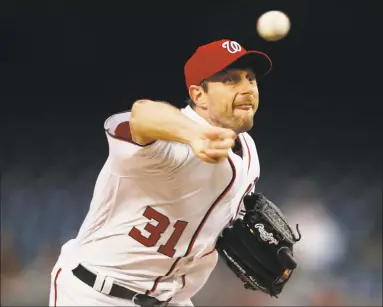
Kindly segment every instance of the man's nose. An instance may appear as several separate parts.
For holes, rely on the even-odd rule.
[[[240,94],[245,95],[251,95],[256,93],[257,91],[257,89],[255,85],[248,80],[247,79],[242,82],[241,87]]]

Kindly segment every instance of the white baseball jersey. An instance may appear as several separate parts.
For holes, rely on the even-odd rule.
[[[131,139],[129,125],[130,112],[124,112],[112,116],[105,121],[105,128],[109,146],[109,155],[97,179],[89,211],[83,223],[76,239],[70,241],[63,246],[60,258],[61,263],[74,268],[79,262],[92,271],[107,275],[113,278],[116,283],[141,293],[149,294],[161,300],[166,300],[172,297],[172,302],[179,302],[194,296],[203,286],[217,263],[218,255],[215,249],[216,240],[222,230],[236,217],[244,196],[252,189],[259,176],[259,162],[256,148],[253,139],[246,133],[238,135],[242,145],[242,158],[231,151],[228,160],[218,164],[209,164],[198,159],[188,145],[158,140],[146,146],[135,144]],[[194,120],[204,125],[210,125],[189,107],[181,111]]]

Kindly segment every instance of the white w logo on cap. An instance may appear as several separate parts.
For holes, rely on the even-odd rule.
[[[222,47],[228,50],[228,52],[232,53],[233,54],[241,51],[242,49],[241,45],[235,41],[225,41],[222,45]]]

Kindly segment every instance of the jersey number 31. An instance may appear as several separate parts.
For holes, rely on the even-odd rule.
[[[147,223],[144,229],[151,235],[145,236],[135,227],[133,227],[128,235],[137,241],[147,247],[152,247],[156,245],[160,239],[162,235],[170,225],[170,221],[168,217],[148,206],[145,210],[143,214],[147,219],[157,221],[158,223],[155,227],[152,223]],[[169,257],[173,257],[176,251],[175,246],[179,240],[186,227],[188,222],[178,220],[173,224],[174,230],[166,243],[162,245],[158,248],[158,252],[163,254]]]

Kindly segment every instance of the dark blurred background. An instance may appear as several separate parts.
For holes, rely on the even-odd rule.
[[[294,305],[326,306],[335,305],[382,305],[382,238],[381,115],[379,106],[382,102],[377,45],[382,36],[379,30],[377,1],[235,1],[141,1],[98,1],[0,1],[0,103],[1,231],[1,305],[47,305],[51,270],[63,243],[75,236],[88,209],[97,175],[108,155],[107,144],[103,129],[104,120],[113,113],[128,109],[137,98],[165,100],[181,108],[187,96],[183,74],[183,65],[199,45],[223,38],[237,40],[247,49],[255,48],[267,52],[273,60],[274,69],[268,77],[260,80],[260,107],[251,133],[257,144],[262,173],[257,188],[281,206],[292,223],[298,222],[304,237],[297,247],[297,256],[300,261],[299,269],[278,300],[244,290],[237,279],[220,262],[204,289],[194,298],[195,305],[249,305],[253,306]],[[290,17],[292,27],[288,36],[277,42],[266,42],[256,33],[256,21],[261,14],[270,10],[281,10]]]

